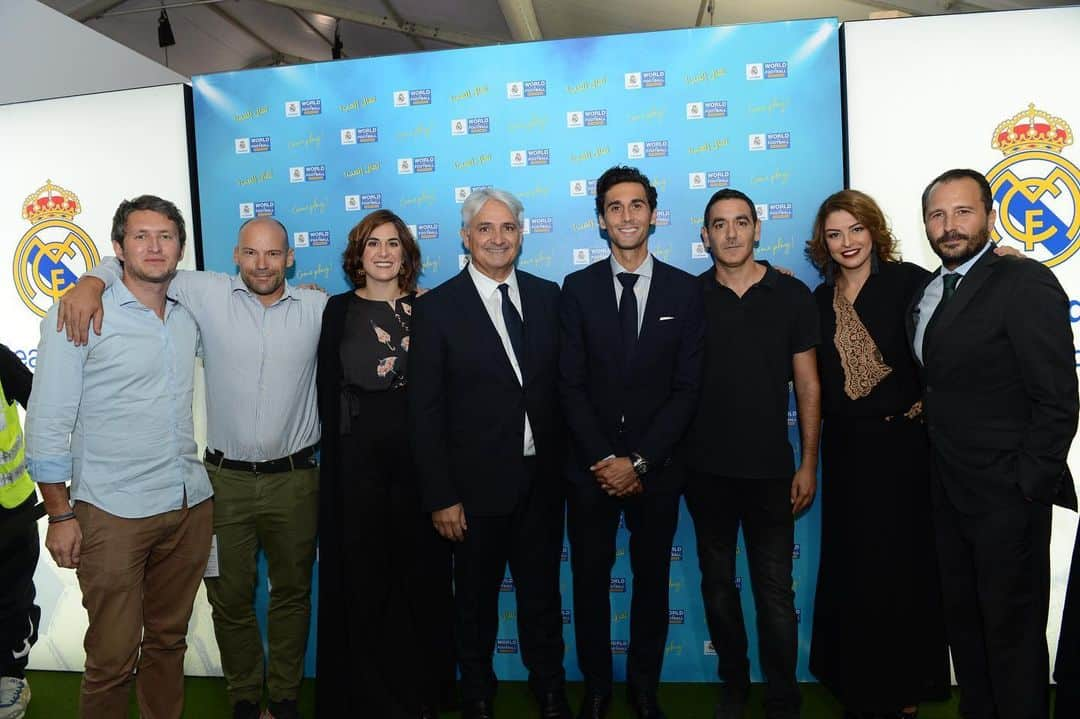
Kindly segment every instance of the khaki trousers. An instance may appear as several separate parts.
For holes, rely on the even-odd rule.
[[[197,505],[138,519],[120,518],[90,504],[77,501],[74,508],[83,535],[78,577],[90,623],[84,639],[86,661],[80,696],[80,716],[84,719],[126,719],[131,684],[134,680],[141,719],[180,719],[183,709],[184,687],[183,665],[188,625],[199,583],[207,563],[211,537],[213,501],[204,501]]]
[[[280,473],[266,474],[220,468],[209,462],[205,463],[215,494],[214,532],[217,538],[220,577],[205,579],[230,705],[242,701],[259,702],[263,694],[264,666],[267,691],[272,701],[296,700],[302,679],[311,613],[311,579],[315,556],[318,509],[318,469],[313,466]],[[257,578],[257,555],[260,548],[265,552],[270,588],[267,627],[268,657],[264,658],[263,643],[256,618],[254,603]]]

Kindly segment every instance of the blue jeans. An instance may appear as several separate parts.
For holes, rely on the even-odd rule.
[[[797,658],[797,631],[792,584],[792,560],[794,525],[790,501],[790,478],[759,479],[735,478],[691,472],[686,493],[687,503],[695,525],[699,562],[702,573],[702,591],[709,634],[718,658],[718,673],[726,685],[726,702],[745,702],[750,683],[747,638],[735,568],[739,524],[743,528],[755,608],[762,669],[766,679],[766,715],[771,719],[798,717],[801,699],[795,675]]]

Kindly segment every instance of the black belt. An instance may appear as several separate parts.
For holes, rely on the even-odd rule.
[[[291,455],[282,458],[264,461],[241,461],[225,458],[222,451],[206,449],[204,456],[204,460],[222,469],[253,472],[252,473],[270,474],[287,472],[296,469],[303,469],[308,468],[313,464],[312,460],[315,450],[314,446],[310,446]]]

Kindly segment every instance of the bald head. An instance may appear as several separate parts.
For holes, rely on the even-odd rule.
[[[270,306],[283,296],[286,270],[294,264],[294,254],[288,243],[288,234],[282,223],[271,217],[260,217],[248,221],[241,226],[237,245],[234,251],[234,260],[238,266],[241,278],[248,289],[265,306]]]

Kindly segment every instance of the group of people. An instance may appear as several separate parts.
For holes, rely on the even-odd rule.
[[[172,203],[147,195],[122,203],[113,221],[113,258],[86,275],[45,318],[26,427],[27,463],[49,513],[46,546],[58,566],[76,568],[89,618],[80,716],[124,717],[132,682],[147,719],[181,716],[186,628],[200,581],[205,583],[234,718],[295,718],[310,616],[310,583],[319,540],[317,709],[320,716],[433,717],[458,699],[466,719],[493,718],[498,597],[508,566],[515,590],[520,651],[541,718],[606,717],[613,689],[609,588],[618,527],[626,523],[632,577],[626,699],[639,719],[665,717],[657,695],[667,634],[670,550],[684,493],[695,525],[707,625],[721,680],[716,719],[745,717],[750,687],[747,635],[734,573],[738,530],[744,531],[769,719],[800,716],[792,561],[794,521],[815,499],[820,437],[824,520],[810,668],[853,717],[915,717],[919,703],[946,693],[951,648],[966,719],[1047,718],[1050,504],[1077,505],[1065,459],[1077,422],[1077,383],[1066,295],[1045,266],[992,250],[993,205],[984,176],[954,169],[932,180],[922,198],[927,238],[944,267],[933,274],[901,260],[881,209],[866,194],[846,189],[827,198],[817,215],[806,253],[825,279],[815,291],[753,255],[762,229],[753,200],[735,188],[717,191],[706,204],[700,236],[714,262],[697,278],[649,254],[657,190],[639,169],[617,165],[596,181],[596,214],[612,255],[555,283],[516,269],[525,211],[518,197],[498,189],[477,189],[463,203],[461,238],[470,260],[460,274],[428,292],[417,291],[421,249],[399,216],[379,209],[351,229],[342,266],[354,289],[333,297],[285,281],[294,256],[282,223],[266,216],[242,224],[235,253],[239,276],[175,270],[185,245],[184,220]],[[570,543],[573,624],[585,695],[575,715],[566,697],[560,572],[564,520]],[[197,458],[190,413],[195,354],[205,363],[208,416],[206,456]],[[270,573],[267,656],[252,607],[261,547]],[[789,387],[794,389],[801,442],[797,458],[788,440]]]

